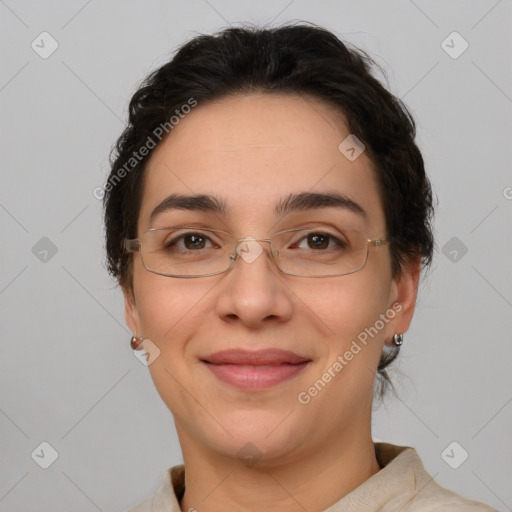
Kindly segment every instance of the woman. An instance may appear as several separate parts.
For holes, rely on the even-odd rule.
[[[426,472],[414,448],[372,442],[371,413],[374,394],[381,399],[390,381],[385,369],[397,355],[413,315],[420,272],[430,264],[433,250],[431,189],[415,139],[415,126],[406,107],[369,74],[372,62],[362,51],[350,50],[330,32],[306,24],[272,29],[228,29],[215,36],[200,36],[185,44],[172,60],[150,75],[131,100],[129,125],[119,139],[105,191],[106,242],[110,272],[117,278],[125,295],[126,321],[133,333],[132,349],[145,351],[151,376],[161,397],[173,414],[185,464],[168,469],[158,491],[132,511],[302,510],[317,511],[493,510],[438,486]]]

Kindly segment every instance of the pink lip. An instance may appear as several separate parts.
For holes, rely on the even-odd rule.
[[[276,349],[268,349],[256,351],[250,351],[233,349],[219,352],[206,357],[201,360],[217,378],[236,387],[246,390],[261,390],[274,386],[295,376],[306,367],[311,360],[299,356],[293,352]]]

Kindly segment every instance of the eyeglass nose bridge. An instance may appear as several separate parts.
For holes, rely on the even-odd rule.
[[[279,254],[278,250],[274,253],[272,249],[272,239],[255,239],[254,237],[248,236],[237,240],[234,250],[229,256],[231,261],[230,267],[234,265],[235,261],[240,257],[247,263],[251,263],[259,257],[264,250],[258,242],[268,242],[270,245],[271,260],[275,263],[277,263],[273,257]]]

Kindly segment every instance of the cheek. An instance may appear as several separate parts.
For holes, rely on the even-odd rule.
[[[385,279],[379,280],[377,275],[369,272],[340,277],[338,282],[334,281],[318,293],[313,310],[324,325],[330,328],[324,340],[324,350],[319,362],[318,378],[329,383],[321,394],[323,396],[315,402],[318,414],[323,414],[327,408],[334,421],[341,421],[347,410],[360,410],[363,402],[371,399],[374,382],[374,373],[382,352],[384,339],[387,334],[387,325],[379,318],[388,310],[389,282]],[[337,404],[336,411],[333,410],[333,404]],[[315,385],[313,380],[311,386]]]
[[[344,343],[356,338],[358,334],[374,324],[379,319],[379,315],[385,312],[388,306],[389,284],[385,279],[379,279],[369,272],[344,276],[330,282],[323,284],[311,298],[311,305],[318,318],[330,329],[330,334]]]
[[[187,358],[187,343],[201,324],[201,310],[208,299],[207,288],[192,280],[179,280],[151,274],[147,272],[135,281],[142,335],[158,347],[159,354],[148,368],[157,391],[167,407],[180,417],[185,413],[181,404],[189,404],[190,398],[186,390],[190,388],[190,365],[194,362]]]
[[[138,304],[137,305],[142,335],[149,339],[159,347],[161,351],[176,349],[183,337],[186,327],[195,321],[201,298],[205,293],[204,283],[201,289],[198,283],[192,280],[176,279],[156,275],[143,270],[134,274],[134,286]]]

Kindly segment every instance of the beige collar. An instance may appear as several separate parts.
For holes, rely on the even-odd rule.
[[[495,510],[481,503],[468,500],[457,494],[438,485],[426,471],[415,449],[411,447],[401,446],[376,441],[374,445],[377,459],[382,469],[323,512],[406,512],[413,509],[415,512],[430,511],[447,504],[453,507],[473,506],[474,512],[496,512]],[[166,470],[160,486],[154,494],[130,512],[181,512],[179,503],[185,491],[185,465],[177,465]]]

